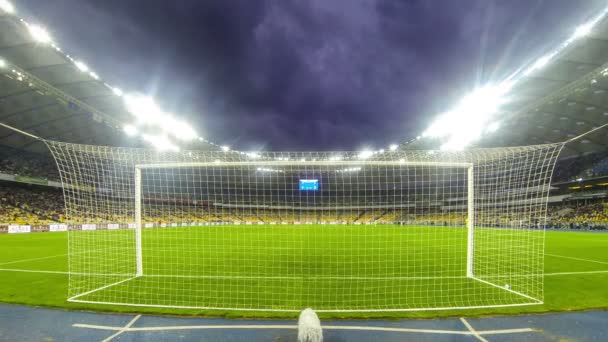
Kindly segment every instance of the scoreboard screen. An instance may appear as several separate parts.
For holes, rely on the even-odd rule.
[[[318,180],[316,179],[301,179],[299,183],[299,187],[301,191],[316,191],[319,189]]]

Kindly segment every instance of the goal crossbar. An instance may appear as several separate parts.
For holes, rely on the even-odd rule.
[[[400,166],[418,166],[422,167],[426,166],[443,167],[466,168],[472,167],[474,163],[458,162],[434,162],[396,161],[341,161],[329,161],[325,160],[313,161],[277,161],[273,160],[269,161],[217,161],[208,162],[189,162],[167,163],[138,164],[134,166],[137,169],[151,169],[174,168],[214,167],[239,166]]]

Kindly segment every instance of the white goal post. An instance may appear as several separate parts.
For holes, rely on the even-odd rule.
[[[245,153],[233,151],[192,151],[172,152],[46,142],[57,162],[64,187],[69,234],[69,302],[207,310],[300,311],[307,306],[319,311],[349,312],[438,310],[529,305],[543,303],[544,227],[551,175],[562,144],[460,151],[393,151],[366,155],[350,152]]]

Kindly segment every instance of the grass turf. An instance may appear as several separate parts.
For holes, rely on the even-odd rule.
[[[156,298],[156,304],[169,299],[173,303],[196,303],[204,306],[227,305],[241,307],[253,300],[268,307],[287,305],[298,307],[304,303],[327,307],[347,305],[353,308],[364,303],[390,307],[391,302],[402,300],[412,307],[438,306],[448,298],[447,294],[458,295],[472,294],[467,300],[487,303],[492,299],[513,300],[508,292],[476,283],[457,283],[462,280],[416,280],[388,281],[377,278],[398,274],[419,275],[439,274],[444,277],[461,277],[463,270],[464,254],[458,249],[466,248],[464,230],[452,228],[418,228],[395,234],[396,227],[341,227],[334,229],[321,226],[302,226],[296,228],[244,227],[230,230],[225,227],[178,228],[144,231],[144,256],[145,273],[154,277],[143,277],[91,294],[86,300]],[[545,304],[530,306],[460,310],[364,313],[322,313],[321,317],[429,317],[576,310],[608,307],[608,234],[565,232],[546,232]],[[297,312],[257,312],[115,306],[66,302],[67,290],[67,233],[37,233],[0,236],[0,301],[5,302],[91,310],[236,317],[295,317]],[[133,240],[124,238],[130,231],[78,232],[85,235],[71,241],[90,251],[82,259],[104,255],[121,255],[111,269],[132,272],[132,263],[124,263],[130,257],[128,245]],[[238,279],[242,274],[260,274],[270,277],[278,275],[288,278],[279,280],[264,280]],[[346,283],[342,280],[330,279],[332,275],[352,277],[357,272],[362,277]],[[191,278],[169,278],[161,276],[176,273],[195,276]],[[302,275],[319,274],[319,279],[302,280]],[[401,292],[389,292],[395,286],[409,290]],[[296,255],[307,250],[306,262]],[[193,240],[204,248],[189,248]],[[185,229],[189,229],[190,240],[183,239]],[[408,247],[408,253],[397,253],[404,247]],[[181,258],[186,262],[167,262]],[[336,273],[336,265],[340,265],[340,273]],[[416,245],[407,241],[420,241]],[[227,245],[225,241],[237,241]],[[256,246],[248,250],[244,246]],[[101,265],[99,271],[106,271]]]

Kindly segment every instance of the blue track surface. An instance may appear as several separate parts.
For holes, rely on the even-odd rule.
[[[276,320],[239,320],[123,315],[69,311],[0,304],[0,341],[221,341],[296,341],[296,321]],[[323,321],[325,342],[339,341],[516,341],[608,341],[608,311],[591,311],[585,312],[502,317],[424,320],[369,320]]]

